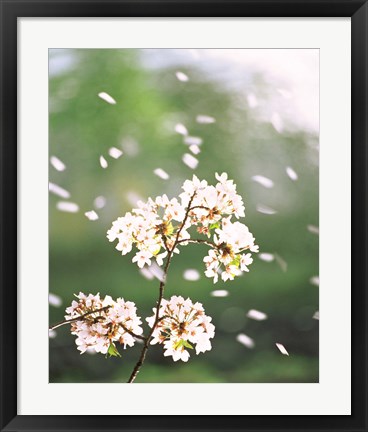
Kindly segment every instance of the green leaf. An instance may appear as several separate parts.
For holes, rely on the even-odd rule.
[[[175,350],[179,348],[182,344],[182,342],[180,339],[179,341],[175,343],[173,347]]]
[[[239,267],[241,258],[240,255],[236,255],[234,259],[230,264],[231,265],[235,265],[233,266]]]
[[[166,232],[169,237],[173,232],[174,230],[174,228],[171,222],[167,225]]]
[[[158,250],[157,248],[153,253],[154,256],[158,255],[160,251],[161,247],[162,246],[158,246]]]
[[[220,223],[218,222],[216,222],[212,224],[209,226],[210,231],[212,229],[220,228]]]
[[[193,347],[188,341],[182,340],[182,345],[187,348],[192,349],[193,349]]]
[[[188,349],[193,349],[193,347],[188,341],[184,340],[180,340],[174,344],[174,348],[175,350],[181,347],[190,348]]]
[[[110,357],[121,357],[121,356],[116,347],[115,344],[111,343],[108,349],[106,356],[107,358],[107,354]]]

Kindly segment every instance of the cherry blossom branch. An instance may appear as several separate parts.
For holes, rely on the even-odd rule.
[[[190,243],[205,244],[214,248],[218,248],[218,244],[217,246],[214,242],[208,241],[204,239],[182,239],[178,241],[178,243],[182,243],[186,242]]]
[[[258,246],[254,244],[254,239],[247,226],[239,222],[230,222],[233,213],[237,218],[244,215],[244,207],[242,199],[236,192],[236,187],[225,172],[219,176],[216,172],[216,178],[219,182],[215,188],[207,185],[207,181],[201,181],[195,176],[183,184],[184,194],[170,200],[166,195],[156,197],[114,221],[106,236],[110,242],[118,240],[116,248],[124,255],[131,251],[134,244],[138,250],[132,260],[141,268],[146,264],[151,265],[153,257],[162,269],[163,278],[159,277],[159,289],[153,315],[147,319],[149,326],[148,332],[143,335],[141,318],[137,314],[137,308],[133,302],[126,302],[120,297],[114,302],[109,295],[106,302],[97,295],[78,293],[79,302],[73,302],[65,321],[55,325],[51,329],[70,323],[72,334],[76,335],[77,349],[83,353],[90,349],[112,356],[119,355],[114,343],[118,341],[122,344],[131,346],[138,341],[142,341],[139,357],[129,377],[129,383],[134,382],[144,362],[150,344],[155,342],[164,343],[165,356],[172,356],[174,360],[188,361],[190,354],[185,348],[193,348],[183,334],[190,321],[196,320],[193,325],[199,329],[197,334],[195,330],[189,332],[191,340],[196,345],[196,354],[212,349],[209,340],[214,337],[214,325],[210,324],[211,318],[204,315],[204,310],[199,303],[193,304],[189,298],[185,302],[182,296],[172,296],[169,301],[163,300],[170,265],[175,253],[179,253],[179,246],[191,243],[207,245],[210,249],[207,256],[202,260],[206,263],[205,275],[217,283],[219,275],[218,269],[224,264],[224,269],[221,273],[222,280],[232,280],[243,271],[248,271],[247,265],[252,263],[251,253],[242,255],[243,251],[249,248],[251,252],[257,252]],[[187,231],[192,226],[197,226],[198,234],[208,234],[200,238],[191,238]],[[116,313],[97,314],[105,304],[109,305]],[[207,205],[207,195],[211,198],[212,208]],[[197,312],[202,317],[202,321],[194,317]],[[123,319],[128,308],[129,316],[127,320]],[[221,217],[229,215],[227,219],[221,222]],[[96,310],[91,310],[91,302]],[[198,187],[201,192],[197,194]]]
[[[166,236],[162,234],[161,237],[165,247],[166,251],[169,251],[168,244],[167,246]]]
[[[127,328],[124,324],[120,323],[119,324],[124,330],[126,332],[135,338],[138,339],[145,341],[146,339],[147,338],[143,335],[138,335],[136,334],[132,331]]]
[[[143,347],[139,358],[129,378],[128,383],[133,383],[135,379],[138,374],[140,369],[144,362],[151,338],[151,337],[156,326],[159,321],[158,315],[162,300],[163,296],[166,278],[167,273],[171,260],[173,249],[169,250],[167,258],[164,269],[164,275],[162,281],[160,281],[159,292],[159,298],[157,304],[156,312],[156,316],[154,324],[147,337],[145,338]]]
[[[146,354],[154,331],[156,327],[160,320],[159,314],[165,286],[167,273],[170,265],[172,256],[176,247],[179,242],[179,237],[182,230],[183,229],[188,218],[192,203],[196,193],[194,192],[190,200],[182,223],[178,231],[177,230],[175,241],[171,249],[168,249],[168,254],[165,265],[163,271],[163,278],[160,282],[159,291],[159,296],[156,309],[156,313],[155,320],[149,333],[145,340],[140,356],[129,378],[128,383],[133,383],[139,372],[145,360]]]
[[[188,204],[187,210],[186,211],[185,216],[181,225],[177,233],[175,242],[173,246],[172,251],[174,250],[179,241],[179,236],[181,232],[184,227],[189,215],[190,211],[192,210],[191,205],[196,194],[196,192],[194,192]]]
[[[196,209],[204,209],[208,211],[210,211],[212,210],[208,207],[200,205],[196,205],[198,206],[195,206],[191,208],[190,207],[190,211]]]
[[[65,320],[62,321],[54,325],[49,328],[49,331],[53,330],[63,325],[78,321],[82,321],[84,319],[88,316],[96,313],[101,312],[108,310],[111,306],[105,306],[105,307],[91,311],[77,317],[71,319]],[[120,323],[119,324],[124,330],[126,332],[132,336],[137,339],[143,340],[147,339],[142,335],[138,335],[136,334],[132,331],[127,328],[124,324]]]
[[[79,316],[68,320],[64,320],[54,325],[49,328],[49,331],[53,330],[63,325],[82,320],[86,317],[90,315],[108,310],[111,306],[105,306],[105,307],[91,311]]]

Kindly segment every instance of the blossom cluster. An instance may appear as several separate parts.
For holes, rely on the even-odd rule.
[[[111,228],[107,233],[107,237],[110,242],[118,239],[117,249],[124,255],[130,252],[134,243],[138,250],[132,261],[136,263],[141,269],[145,264],[151,265],[151,259],[154,257],[159,266],[163,264],[163,259],[167,256],[168,250],[171,250],[175,245],[176,239],[180,240],[184,238],[189,238],[189,234],[183,228],[179,234],[178,228],[183,221],[185,214],[185,210],[181,204],[174,198],[170,200],[166,195],[156,197],[154,202],[150,197],[146,203],[138,202],[138,208],[134,209],[123,216],[114,221]],[[177,247],[174,252],[178,252]]]
[[[247,226],[237,221],[231,222],[233,216],[237,219],[245,216],[245,210],[242,198],[237,192],[233,180],[229,180],[226,173],[216,174],[217,184],[213,186],[208,184],[206,180],[200,180],[194,175],[192,180],[186,180],[182,187],[183,191],[178,198],[169,199],[166,195],[159,196],[154,199],[149,198],[146,203],[140,201],[137,208],[114,221],[111,228],[106,234],[110,242],[118,240],[116,248],[124,255],[130,252],[134,244],[138,250],[132,260],[141,268],[145,265],[151,266],[153,258],[161,267],[168,254],[179,253],[179,246],[186,245],[190,242],[197,243],[204,243],[212,247],[204,259],[206,267],[205,275],[217,282],[219,273],[224,281],[233,279],[244,271],[248,271],[248,265],[252,263],[251,252],[258,252],[258,247],[254,242],[254,238]],[[193,237],[193,231],[205,236],[205,240]]]
[[[221,277],[223,281],[229,280],[233,280],[235,276],[240,275],[243,271],[248,272],[248,267],[253,261],[250,253],[243,254],[242,252],[248,250],[252,252],[258,252],[258,246],[254,244],[254,238],[247,226],[237,221],[232,223],[229,218],[223,218],[221,222],[221,228],[216,228],[213,238],[215,247],[209,250],[208,254],[204,259],[206,267],[205,273],[207,277],[213,277],[215,284],[218,280],[218,272],[223,265],[224,269],[221,273]]]
[[[215,326],[211,323],[212,317],[206,316],[202,304],[198,303],[193,303],[188,297],[185,301],[182,296],[173,296],[169,301],[162,299],[159,311],[157,324],[152,334],[153,338],[150,344],[163,344],[164,350],[164,356],[172,356],[174,361],[180,360],[187,362],[190,356],[188,349],[194,349],[193,345],[195,345],[196,354],[210,350],[212,348],[210,339],[214,337]],[[157,309],[153,307],[154,315],[146,319],[151,329],[156,322]]]
[[[91,294],[87,295],[81,292],[76,297],[78,299],[73,301],[71,306],[66,309],[65,320],[72,320],[71,325],[71,333],[77,336],[76,343],[81,354],[87,351],[93,351],[114,356],[119,355],[115,343],[117,342],[125,346],[134,346],[135,339],[132,335],[141,335],[143,332],[141,325],[141,319],[137,316],[135,304],[122,298],[118,298],[115,302],[109,295],[102,299],[99,294],[95,295]]]

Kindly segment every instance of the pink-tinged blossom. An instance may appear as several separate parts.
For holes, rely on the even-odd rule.
[[[251,258],[251,254],[249,253],[245,255],[241,255],[240,264],[240,270],[243,271],[249,272],[249,270],[247,266],[251,264],[253,262],[253,258]]]
[[[151,259],[149,259],[153,256],[152,253],[147,250],[141,250],[136,253],[135,257],[133,257],[132,262],[137,262],[138,267],[142,269],[145,264],[150,265],[151,265]]]
[[[228,265],[224,268],[226,269],[221,273],[221,277],[223,281],[232,280],[234,280],[235,277],[240,275],[241,273],[241,272],[236,265]]]
[[[141,318],[137,316],[135,303],[119,298],[115,301],[108,295],[103,300],[98,293],[97,295],[89,294],[88,296],[80,292],[70,306],[66,310],[67,315],[65,315],[65,320],[74,320],[71,324],[71,333],[77,336],[76,342],[77,348],[82,354],[87,351],[93,351],[104,354],[108,353],[111,347],[115,348],[116,343],[122,344],[125,347],[134,345],[136,339],[128,332],[132,332],[135,336],[143,334]],[[76,319],[82,317],[79,321]]]
[[[205,315],[205,312],[202,305],[198,302],[194,304],[189,298],[185,299],[180,296],[174,296],[168,301],[163,298],[159,312],[159,320],[152,335],[153,337],[151,344],[162,344],[164,348],[164,356],[171,356],[175,362],[179,360],[187,362],[190,356],[190,350],[195,349],[196,354],[207,351],[212,349],[211,340],[215,334],[215,327],[211,322],[212,318]],[[156,307],[152,316],[146,319],[150,327],[154,327],[156,316]]]
[[[249,272],[248,266],[253,262],[251,253],[243,254],[242,252],[247,251],[258,252],[258,246],[254,244],[254,237],[249,231],[248,227],[237,221],[232,223],[229,217],[222,219],[221,228],[216,228],[214,238],[215,248],[209,250],[208,255],[204,259],[206,267],[206,276],[213,279],[215,284],[218,280],[218,274],[221,270],[221,277],[223,281],[232,280],[237,276],[241,275],[242,271]]]

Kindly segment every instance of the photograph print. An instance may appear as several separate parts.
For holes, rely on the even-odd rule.
[[[49,49],[49,383],[319,383],[319,49],[191,49]]]

